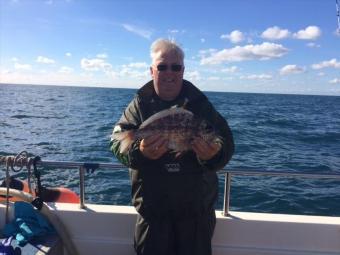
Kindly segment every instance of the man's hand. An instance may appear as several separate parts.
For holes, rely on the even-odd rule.
[[[221,145],[221,144],[213,142],[207,142],[202,139],[203,138],[197,137],[193,140],[192,144],[192,148],[200,160],[209,160],[211,159],[218,153],[222,146]]]
[[[162,155],[168,151],[168,140],[161,136],[161,134],[155,134],[155,135],[144,138],[140,143],[139,149],[142,154],[147,158],[155,160],[156,159],[160,158]]]

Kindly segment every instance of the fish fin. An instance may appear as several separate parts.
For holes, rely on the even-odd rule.
[[[170,109],[176,109],[177,107],[177,109],[181,108],[182,109],[186,109],[187,105],[189,101],[188,98],[185,97],[184,101],[182,105],[179,105],[179,104],[171,106]]]
[[[184,99],[183,105],[181,107],[184,109],[186,109],[187,105],[189,101],[187,97]]]
[[[214,142],[221,145],[222,147],[223,143],[223,138],[219,136],[217,136],[214,140]]]
[[[175,155],[175,159],[178,160],[185,154],[182,150],[182,152],[175,152],[176,154]]]
[[[129,131],[117,132],[112,134],[111,139],[114,139],[119,141],[120,143],[120,153],[125,154],[128,150],[135,139],[135,134],[134,130],[127,130]]]

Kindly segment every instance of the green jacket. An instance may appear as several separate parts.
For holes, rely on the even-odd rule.
[[[214,158],[208,161],[200,161],[192,150],[187,152],[178,159],[172,153],[167,153],[157,160],[151,160],[146,158],[140,153],[137,142],[133,144],[126,155],[120,153],[120,143],[116,140],[111,140],[110,145],[111,150],[120,162],[129,167],[132,186],[132,203],[143,217],[162,217],[169,214],[175,217],[183,217],[202,212],[208,211],[213,209],[218,195],[218,182],[216,171],[222,169],[231,158],[234,151],[234,144],[232,135],[229,127],[225,119],[217,112],[204,94],[192,84],[184,79],[182,89],[180,94],[175,100],[170,102],[161,100],[154,91],[153,85],[153,81],[147,82],[142,88],[138,90],[134,98],[127,107],[116,125],[122,130],[136,129],[148,118],[152,115],[162,110],[167,109],[175,105],[181,106],[185,103],[185,108],[193,113],[199,118],[204,119],[214,127],[217,133],[223,140],[222,148]]]

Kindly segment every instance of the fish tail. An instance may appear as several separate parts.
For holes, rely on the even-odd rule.
[[[112,139],[118,140],[120,143],[120,153],[125,154],[128,150],[135,139],[135,134],[134,130],[127,130],[129,131],[117,132],[112,134]]]

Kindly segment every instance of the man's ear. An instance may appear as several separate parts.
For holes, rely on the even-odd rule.
[[[152,67],[150,67],[150,74],[153,79],[154,77],[154,71]]]

